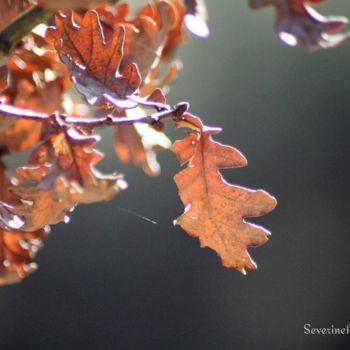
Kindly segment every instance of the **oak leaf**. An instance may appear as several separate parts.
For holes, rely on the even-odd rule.
[[[103,158],[103,154],[97,151],[93,147],[98,138],[91,135],[85,135],[72,128],[50,131],[48,138],[34,150],[29,159],[30,166],[17,168],[20,185],[11,188],[12,193],[21,201],[21,205],[7,206],[8,211],[22,218],[24,223],[20,230],[29,231],[34,231],[46,225],[68,220],[67,214],[79,203],[88,203],[111,200],[121,190],[126,188],[126,183],[119,174],[103,175],[94,166]],[[27,185],[34,182],[38,184],[34,186]]]
[[[145,82],[152,68],[158,64],[168,37],[176,24],[176,20],[177,16],[176,9],[170,1],[155,1],[157,2],[148,4],[140,10],[135,19],[124,24],[126,29],[126,37],[124,49],[124,55],[123,64],[135,62],[140,72],[143,82]]]
[[[10,190],[13,185],[10,180],[3,162],[0,162],[0,198],[1,202],[0,207],[0,284],[5,284],[17,282],[36,269],[36,264],[32,262],[34,257],[42,245],[42,241],[48,232],[48,227],[32,232],[23,232],[19,231],[23,225],[23,221],[18,217],[7,211],[5,203],[17,204],[21,203],[18,199],[14,197]]]
[[[53,43],[62,61],[66,64],[77,89],[86,99],[90,103],[96,105],[108,105],[105,95],[111,96],[115,101],[119,101],[119,107],[122,108],[136,106],[133,102],[127,99],[132,95],[136,93],[141,81],[140,73],[135,63],[131,63],[125,66],[121,70],[120,66],[123,55],[123,49],[125,34],[125,29],[122,25],[114,29],[112,39],[106,42],[97,11],[88,10],[81,19],[78,14],[73,12],[69,14],[56,16],[56,27],[48,28],[46,36],[49,41]]]
[[[303,45],[306,49],[325,48],[333,47],[350,40],[350,32],[343,32],[344,27],[348,20],[344,17],[324,17],[313,9],[308,3],[320,3],[326,0],[311,0],[307,1],[303,0],[249,0],[249,4],[251,8],[255,9],[270,5],[274,6],[276,11],[276,22],[275,27],[280,39],[289,45],[293,46],[299,44]]]
[[[20,282],[25,277],[37,269],[37,264],[32,261],[38,251],[43,246],[43,240],[48,233],[48,228],[44,229],[41,229],[34,232],[15,232],[0,230],[0,285]]]
[[[165,51],[170,50],[169,45],[179,44],[180,42],[175,43],[173,38],[182,26],[183,19],[184,7],[179,0],[157,0],[148,3],[138,11],[135,17],[131,18],[130,10],[128,4],[124,3],[116,6],[105,6],[101,5],[95,8],[96,11],[99,15],[105,36],[107,41],[113,34],[113,30],[121,25],[125,27],[125,42],[124,42],[122,66],[135,61],[139,69],[143,83],[145,83],[152,69],[158,65],[160,58],[164,59]]]
[[[269,232],[258,226],[245,221],[245,217],[254,217],[264,215],[274,209],[277,200],[261,189],[256,191],[226,183],[219,171],[219,169],[245,166],[247,162],[244,156],[234,148],[220,144],[212,139],[212,135],[219,131],[204,128],[198,120],[192,116],[187,115],[184,122],[178,126],[188,126],[202,130],[189,132],[186,138],[173,144],[172,149],[182,164],[188,163],[188,167],[176,175],[174,179],[178,187],[181,199],[185,206],[185,212],[175,221],[189,234],[199,238],[202,247],[208,246],[216,251],[221,258],[224,266],[235,268],[245,274],[245,269],[256,269],[256,265],[251,258],[247,251],[248,246],[259,246],[267,241]]]

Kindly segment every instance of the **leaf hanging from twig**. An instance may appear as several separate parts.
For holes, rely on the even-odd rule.
[[[74,13],[56,16],[56,28],[48,28],[46,36],[48,40],[53,42],[61,58],[66,65],[78,90],[87,100],[90,104],[102,105],[109,104],[104,95],[107,94],[119,102],[119,108],[134,107],[136,105],[127,98],[136,93],[142,80],[136,64],[131,63],[120,69],[120,65],[123,55],[123,49],[125,34],[125,29],[122,25],[116,28],[110,41],[106,42],[104,36],[97,12],[89,9],[85,14],[79,23],[75,22]],[[76,22],[79,18],[77,15]]]
[[[256,265],[251,258],[247,251],[248,246],[258,246],[266,242],[269,232],[259,226],[246,222],[244,218],[264,215],[271,211],[276,205],[276,200],[266,192],[262,190],[255,191],[227,183],[220,174],[219,169],[245,166],[247,162],[243,155],[235,149],[213,141],[212,135],[219,131],[209,129],[202,126],[199,120],[189,115],[185,115],[184,120],[179,126],[195,126],[199,131],[191,131],[184,140],[175,142],[172,149],[182,164],[188,163],[188,167],[175,176],[175,181],[179,189],[181,199],[185,206],[185,212],[176,221],[188,234],[198,237],[202,247],[208,246],[218,253],[225,267],[233,267],[245,274],[245,268],[256,269]]]
[[[67,213],[74,209],[76,204],[110,200],[118,193],[127,186],[121,175],[116,174],[108,175],[101,174],[94,166],[103,158],[103,154],[97,151],[93,147],[97,140],[95,136],[84,135],[72,128],[64,128],[51,132],[45,142],[38,146],[33,152],[29,160],[30,166],[17,168],[17,171],[21,185],[10,188],[14,194],[23,204],[14,206],[8,206],[8,210],[22,218],[24,223],[20,230],[34,231],[48,224],[52,224],[68,220]],[[26,183],[36,182],[37,186],[27,186]]]

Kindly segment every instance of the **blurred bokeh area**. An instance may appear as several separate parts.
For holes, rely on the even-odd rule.
[[[100,148],[108,154],[100,169],[122,171],[129,182],[129,188],[111,202],[77,207],[69,224],[55,225],[37,259],[40,269],[20,284],[0,288],[0,349],[8,350],[103,349],[215,350],[250,349],[347,349],[350,345],[350,335],[304,335],[304,325],[308,323],[313,327],[345,327],[350,321],[350,229],[350,44],[333,49],[307,53],[301,48],[290,48],[281,43],[273,32],[274,15],[271,7],[256,12],[249,9],[246,1],[207,0],[210,19],[211,36],[204,40],[193,38],[177,53],[185,65],[169,96],[169,102],[190,101],[192,113],[200,116],[207,124],[224,128],[216,140],[236,147],[249,159],[247,168],[226,170],[222,173],[228,181],[242,186],[265,189],[278,198],[278,206],[271,214],[253,221],[271,230],[272,234],[268,244],[249,251],[259,268],[243,276],[237,271],[224,268],[216,254],[211,249],[200,249],[198,240],[190,237],[179,227],[173,227],[173,220],[184,211],[172,177],[181,169],[172,152],[159,153],[162,174],[156,178],[149,178],[134,166],[119,166],[111,146],[111,131],[106,131]],[[318,8],[322,13],[350,15],[348,0],[338,0]],[[183,132],[169,131],[172,139],[183,137]]]

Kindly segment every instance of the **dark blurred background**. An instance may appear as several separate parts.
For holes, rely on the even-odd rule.
[[[169,151],[159,155],[163,173],[157,178],[150,178],[131,166],[122,168],[128,179],[130,187],[112,202],[78,207],[75,211],[70,224],[56,225],[37,258],[40,269],[21,284],[0,288],[0,349],[185,349],[222,349],[345,349],[350,346],[349,335],[304,335],[304,324],[309,323],[314,327],[344,327],[349,323],[350,261],[349,255],[350,165],[350,45],[309,54],[299,48],[290,49],[279,42],[272,30],[273,9],[250,11],[245,1],[214,1],[208,0],[212,36],[206,40],[193,40],[178,52],[184,63],[182,75],[170,95],[170,102],[191,101],[191,112],[199,115],[209,124],[223,127],[224,132],[217,138],[222,142],[234,145],[244,153],[250,162],[246,169],[226,170],[224,174],[228,181],[253,188],[264,188],[277,197],[279,204],[275,211],[265,217],[255,220],[272,231],[272,237],[266,245],[250,251],[259,268],[246,276],[223,267],[213,250],[199,248],[198,240],[188,237],[179,227],[173,227],[172,222],[183,210],[172,177],[179,169],[176,159]],[[325,13],[350,15],[348,0],[338,1],[319,9]],[[102,169],[112,169],[116,166],[108,130],[102,148],[107,150],[107,160],[102,165]],[[131,210],[157,221],[155,225],[124,211]]]

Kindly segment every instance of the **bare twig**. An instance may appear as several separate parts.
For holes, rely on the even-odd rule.
[[[58,124],[62,126],[73,127],[89,127],[89,128],[114,126],[121,125],[127,125],[138,123],[153,125],[155,128],[160,127],[163,125],[162,121],[166,119],[172,119],[176,121],[180,119],[183,114],[188,110],[188,103],[182,102],[171,108],[146,116],[132,118],[126,117],[116,117],[108,115],[108,116],[100,118],[87,118],[71,117],[59,114],[49,115],[43,114],[28,110],[11,106],[12,105],[0,104],[0,113],[11,117],[34,120],[40,121],[49,120],[54,120]]]
[[[47,21],[55,12],[35,6],[25,11],[9,24],[0,34],[0,59],[6,56],[15,45],[26,35],[39,24]]]
[[[152,126],[156,127],[161,125],[164,119],[172,119],[176,120],[180,118],[182,114],[186,112],[188,108],[188,104],[184,102],[179,104],[172,108],[146,116],[142,117],[136,117],[132,118],[128,117],[120,117],[108,116],[100,118],[77,118],[62,116],[60,116],[63,120],[66,125],[77,126],[84,127],[82,126],[93,127],[104,127],[112,125],[123,125],[139,123],[152,125]]]

